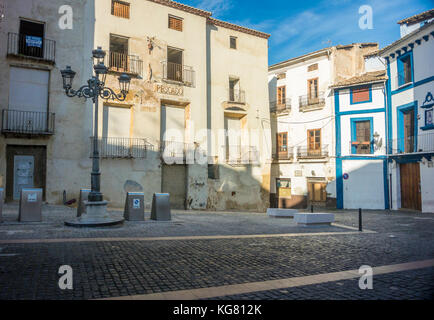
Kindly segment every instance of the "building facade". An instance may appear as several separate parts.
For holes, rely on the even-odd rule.
[[[376,58],[369,58],[367,62],[366,73],[340,82],[332,86],[334,98],[336,137],[336,173],[337,209],[353,209],[357,208],[372,209],[389,209],[386,149],[386,130],[385,85],[386,77],[383,63],[377,63]]]
[[[22,0],[8,5],[1,35],[6,44],[7,32],[14,32],[26,41],[14,40],[22,50],[13,56],[3,52],[0,60],[10,77],[1,80],[2,101],[3,125],[12,126],[11,130],[2,128],[3,135],[0,139],[0,147],[9,155],[1,158],[1,184],[6,187],[8,200],[13,200],[19,189],[20,160],[28,170],[27,184],[44,188],[45,200],[50,203],[61,203],[65,192],[68,199],[78,197],[79,189],[89,187],[90,158],[93,110],[90,102],[66,97],[62,89],[59,70],[69,64],[77,73],[74,88],[84,83],[91,75],[91,49],[101,46],[106,52],[105,64],[109,71],[106,78],[106,87],[117,88],[119,74],[126,73],[132,78],[129,93],[124,103],[108,99],[100,102],[99,113],[99,130],[102,179],[102,193],[112,206],[122,207],[127,190],[145,192],[145,201],[149,207],[154,192],[170,192],[173,208],[222,210],[227,209],[241,209],[264,210],[268,206],[270,177],[267,156],[270,148],[265,139],[270,129],[262,124],[269,118],[267,82],[268,40],[269,35],[212,18],[211,13],[168,0],[135,0],[127,1],[107,0],[58,2],[32,1],[32,6],[24,6]],[[38,90],[44,80],[48,101],[32,99],[36,109],[48,104],[47,109],[34,111],[45,113],[48,123],[42,122],[43,137],[27,134],[18,137],[16,121],[22,126],[27,122],[18,116],[6,117],[14,110],[28,112],[27,104],[14,97],[30,96]],[[45,77],[34,75],[37,83],[31,89],[21,83],[29,75],[14,71],[15,59],[28,59],[34,52],[33,42],[46,37],[56,42],[54,61],[35,60],[30,67],[36,69],[47,64],[48,73]],[[72,30],[57,31],[60,5],[71,5],[74,15],[74,26]],[[38,156],[19,158],[21,145],[44,145],[47,150],[41,160],[36,160]],[[25,23],[18,29],[20,17],[41,21],[47,31],[42,35],[33,27],[30,31]],[[43,51],[48,47],[48,40],[42,40]],[[30,128],[34,131],[37,126],[33,120]],[[227,135],[228,130],[232,130],[237,135]],[[45,162],[46,168],[38,167]]]
[[[361,43],[327,48],[279,63],[269,67],[269,85],[273,154],[271,177],[271,201],[273,206],[303,208],[310,205],[335,207],[337,197],[336,190],[335,131],[335,98],[331,86],[335,84],[365,72],[364,60],[363,56],[378,49],[378,45],[371,43]]]
[[[386,60],[387,68],[387,105],[388,145],[389,193],[391,208],[395,210],[400,208],[411,209],[424,212],[434,212],[434,169],[432,159],[434,152],[434,127],[432,119],[434,102],[434,63],[432,58],[434,51],[434,9],[400,21],[402,38],[379,51],[379,55]]]

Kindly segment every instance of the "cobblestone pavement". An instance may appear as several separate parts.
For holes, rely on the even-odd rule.
[[[34,224],[19,224],[15,222],[14,206],[7,205],[5,212],[6,222],[0,225],[0,240],[25,239],[100,238],[106,241],[77,242],[73,240],[59,243],[0,243],[0,299],[87,299],[124,296],[255,282],[357,269],[362,265],[379,266],[434,258],[434,214],[422,214],[403,212],[366,211],[363,216],[365,228],[378,233],[358,233],[344,228],[334,227],[303,228],[295,226],[291,220],[271,219],[260,213],[176,212],[172,223],[126,223],[122,228],[100,229],[72,229],[62,226],[64,219],[74,215],[74,210],[51,206],[44,213],[44,223]],[[273,290],[219,298],[232,299],[432,299],[434,268],[421,269],[374,276],[374,289],[365,291],[358,288],[356,280],[347,280],[280,290]],[[288,237],[215,239],[198,240],[112,241],[106,237],[150,237],[192,235],[225,235],[292,233],[314,233],[326,231],[331,234]],[[59,290],[58,283],[60,265],[71,265],[74,272],[74,290]],[[357,211],[336,211],[336,222],[349,226],[357,226]]]

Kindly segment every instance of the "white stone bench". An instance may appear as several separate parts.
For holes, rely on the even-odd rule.
[[[334,214],[330,213],[296,213],[294,216],[294,221],[299,225],[305,226],[316,225],[330,225],[333,221],[334,223]]]
[[[268,208],[267,211],[267,215],[271,218],[293,218],[296,213],[298,213],[298,210],[292,209],[273,208]]]

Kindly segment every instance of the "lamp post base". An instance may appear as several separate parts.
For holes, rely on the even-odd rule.
[[[73,227],[100,227],[111,226],[123,223],[124,219],[122,218],[114,218],[109,216],[107,212],[107,201],[84,201],[85,207],[85,213],[81,214],[83,215],[71,221],[65,221],[65,225]]]

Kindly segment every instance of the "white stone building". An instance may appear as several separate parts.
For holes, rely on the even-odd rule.
[[[16,199],[22,186],[43,187],[45,200],[50,203],[62,203],[65,192],[67,199],[77,198],[80,188],[90,187],[90,158],[93,110],[91,102],[65,96],[59,71],[69,64],[77,73],[72,87],[77,88],[91,76],[91,50],[99,46],[107,52],[105,64],[109,69],[106,86],[117,89],[117,77],[124,72],[132,77],[129,93],[125,102],[110,100],[100,101],[99,118],[99,132],[101,153],[102,191],[111,206],[122,207],[126,191],[143,191],[149,207],[153,192],[170,192],[173,208],[210,209],[242,209],[263,210],[269,205],[270,164],[266,162],[271,149],[266,139],[269,133],[268,92],[267,88],[268,34],[211,18],[211,13],[169,0],[94,0],[64,1],[20,0],[7,3],[5,20],[1,22],[0,41],[6,45],[0,47],[0,64],[3,75],[0,80],[0,107],[3,113],[0,143],[0,187],[5,187],[7,201]],[[59,30],[59,7],[68,4],[73,10],[73,30]],[[205,154],[205,162],[187,161],[192,156]],[[224,129],[236,130],[240,135],[225,135]]]
[[[379,55],[384,58],[387,64],[387,91],[388,159],[389,196],[392,209],[412,209],[424,212],[434,212],[434,168],[432,158],[434,151],[434,126],[433,122],[434,90],[434,10],[431,10],[400,21],[402,37],[390,45],[380,50]]]

